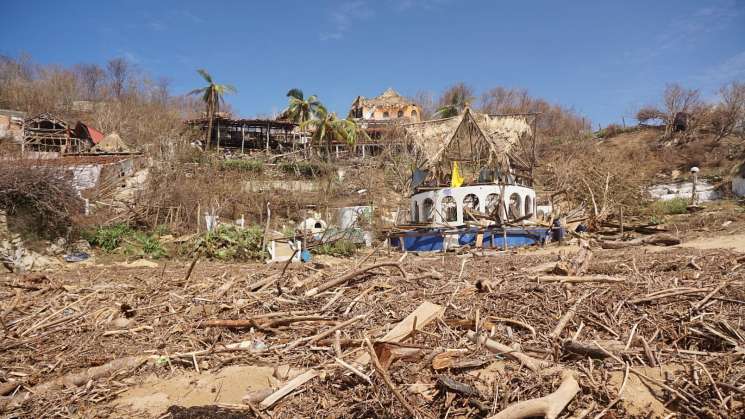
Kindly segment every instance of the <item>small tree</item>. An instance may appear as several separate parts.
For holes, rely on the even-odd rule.
[[[335,141],[339,141],[344,142],[353,147],[360,138],[365,139],[369,139],[367,133],[354,121],[350,119],[338,119],[335,114],[327,112],[325,108],[321,107],[316,118],[306,121],[300,125],[300,129],[310,129],[313,133],[311,140],[315,143],[320,144],[325,143],[326,147],[325,159],[329,160],[331,156],[331,144]]]
[[[689,121],[695,120],[698,115],[693,115],[701,110],[702,104],[699,91],[695,89],[687,89],[675,83],[667,85],[663,95],[664,115],[664,120],[666,124],[666,134],[669,135],[675,130],[676,120],[680,121],[682,115],[686,120],[686,126]]]
[[[465,109],[474,99],[473,89],[461,81],[445,90],[439,102],[439,107],[433,116],[436,118],[446,118],[456,116],[462,113]]]
[[[745,83],[736,82],[732,82],[720,88],[719,93],[721,102],[712,108],[709,117],[710,124],[716,135],[715,141],[718,141],[731,134],[735,130],[745,124]]]

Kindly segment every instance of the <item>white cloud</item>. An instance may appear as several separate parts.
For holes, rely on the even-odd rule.
[[[708,6],[697,9],[692,13],[686,13],[672,18],[669,23],[663,26],[658,34],[647,47],[625,53],[626,58],[635,59],[642,61],[647,61],[671,50],[683,49],[697,45],[702,37],[704,35],[723,30],[729,27],[731,23],[737,19],[741,12],[737,5],[737,0],[723,0],[713,2]]]
[[[706,87],[715,88],[722,84],[735,80],[745,80],[745,51],[740,51],[716,65],[709,68],[700,74],[691,77],[691,80]]]
[[[327,32],[323,32],[319,35],[321,40],[335,40],[342,39],[347,31],[351,28],[353,24],[361,20],[367,19],[375,15],[373,10],[365,0],[355,0],[342,3],[336,8],[332,9],[329,15],[329,25],[330,30]]]

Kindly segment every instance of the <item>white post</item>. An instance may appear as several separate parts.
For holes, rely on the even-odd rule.
[[[245,133],[245,127],[243,124],[241,127],[242,138],[241,149],[241,154],[244,154]]]

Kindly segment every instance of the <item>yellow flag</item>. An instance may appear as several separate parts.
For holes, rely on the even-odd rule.
[[[455,188],[459,187],[463,184],[464,180],[464,178],[460,175],[457,161],[453,163],[452,175],[451,180],[451,187]]]

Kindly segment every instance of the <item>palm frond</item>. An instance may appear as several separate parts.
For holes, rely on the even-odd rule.
[[[204,79],[206,81],[211,84],[213,83],[213,80],[211,76],[206,70],[202,69],[198,69],[197,71]]]
[[[294,98],[302,101],[304,99],[304,95],[302,90],[298,88],[292,88],[287,92],[286,96],[290,98]],[[310,102],[310,97],[309,100]]]

